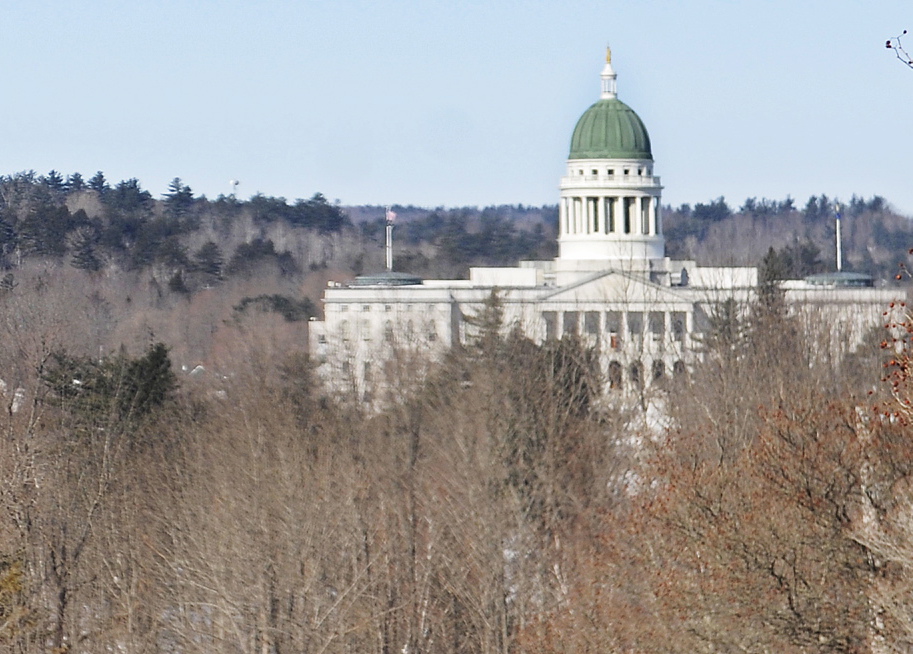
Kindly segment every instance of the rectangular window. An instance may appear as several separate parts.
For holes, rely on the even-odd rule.
[[[369,305],[362,305],[362,309],[361,307],[362,312],[370,312],[371,310],[371,306]]]
[[[584,315],[584,330],[587,335],[598,336],[599,332],[599,320],[600,316],[599,312],[593,311],[587,311]]]
[[[642,312],[630,312],[627,314],[628,332],[632,337],[640,337],[643,333],[643,316]]]
[[[621,390],[623,385],[623,369],[621,364],[617,361],[611,361],[609,365],[609,373],[608,377],[610,389],[617,390]]]
[[[618,311],[606,311],[606,322],[605,329],[607,333],[614,334],[620,334],[622,330],[622,312]]]
[[[683,312],[672,312],[671,316],[673,341],[682,342],[685,331],[686,319],[686,314]]]
[[[553,311],[546,311],[542,313],[545,330],[545,340],[557,340],[557,313]]]
[[[622,312],[618,311],[607,311],[605,315],[606,322],[605,326],[605,330],[608,336],[608,342],[610,349],[617,350],[621,348],[622,320]]]
[[[623,228],[625,234],[629,234],[632,233],[633,226],[632,213],[634,209],[634,198],[623,198],[623,219],[624,223]]]
[[[563,319],[563,334],[579,334],[579,312],[567,311],[569,312],[564,312]]]
[[[652,311],[649,314],[649,329],[654,341],[662,341],[665,333],[665,322],[664,313]]]

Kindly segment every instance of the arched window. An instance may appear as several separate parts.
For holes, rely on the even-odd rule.
[[[623,387],[623,382],[622,365],[617,361],[612,361],[609,363],[608,374],[609,388],[613,390],[621,390]]]
[[[665,363],[661,360],[654,360],[652,366],[652,380],[657,381],[663,379],[665,375]]]

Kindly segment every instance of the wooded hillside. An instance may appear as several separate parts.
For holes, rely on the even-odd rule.
[[[211,362],[201,371],[175,371],[168,347],[149,333],[133,350],[98,350],[112,325],[104,297],[88,300],[68,270],[43,270],[0,294],[0,501],[0,647],[13,652],[335,652],[341,654],[405,652],[552,654],[578,652],[864,652],[886,643],[903,651],[912,644],[913,556],[909,329],[900,306],[861,348],[820,358],[816,330],[785,314],[782,303],[768,300],[745,308],[737,330],[722,324],[706,340],[703,362],[689,372],[653,386],[645,402],[664,409],[664,422],[598,401],[603,383],[592,353],[574,338],[540,345],[502,329],[495,301],[478,316],[479,337],[437,363],[406,357],[383,369],[390,392],[380,411],[324,392],[287,321],[274,314],[256,313],[220,324]],[[169,319],[200,310],[206,290],[178,301]]]
[[[178,178],[163,199],[152,198],[137,181],[21,173],[0,179],[0,603],[0,647],[12,652],[371,652],[518,653],[623,652],[859,652],[913,647],[913,557],[910,327],[905,306],[885,307],[885,323],[856,348],[819,356],[818,330],[785,313],[774,279],[806,275],[830,267],[834,202],[818,196],[798,210],[791,201],[749,200],[735,211],[723,199],[664,211],[668,253],[710,264],[763,264],[768,283],[752,306],[727,308],[712,320],[700,365],[652,386],[637,410],[605,404],[594,354],[575,339],[538,345],[503,327],[494,303],[479,317],[480,337],[438,362],[405,357],[382,370],[391,392],[380,411],[324,392],[306,355],[306,326],[328,281],[381,269],[384,207],[346,207],[315,194],[310,199],[198,197]],[[513,265],[517,259],[554,257],[557,208],[512,206],[454,209],[396,206],[396,268],[428,276],[462,276],[470,265]],[[890,283],[913,243],[910,222],[878,198],[851,200],[844,209],[845,261]]]

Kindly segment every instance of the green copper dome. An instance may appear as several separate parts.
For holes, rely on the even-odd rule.
[[[569,159],[643,159],[652,160],[651,146],[649,136],[643,122],[631,108],[616,98],[606,98],[598,101],[588,108],[578,121],[572,136]]]

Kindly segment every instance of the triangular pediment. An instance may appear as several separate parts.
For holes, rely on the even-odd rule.
[[[642,305],[686,305],[693,302],[691,295],[684,288],[663,286],[651,282],[637,275],[611,271],[554,290],[539,300],[544,303],[581,304]]]

